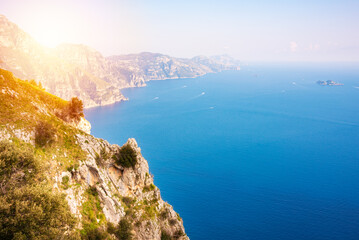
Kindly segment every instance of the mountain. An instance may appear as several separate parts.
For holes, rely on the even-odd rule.
[[[73,99],[69,102],[46,92],[35,81],[24,81],[17,78],[10,72],[0,69],[0,220],[0,239],[159,239],[189,239],[185,234],[182,220],[169,204],[162,200],[159,189],[153,184],[153,177],[150,173],[147,161],[142,157],[141,150],[134,139],[130,139],[123,146],[113,145],[102,139],[96,138],[89,134],[90,125],[83,117],[80,102]]]
[[[59,58],[54,50],[42,46],[33,39],[16,25],[0,15],[0,67],[12,71],[18,77],[26,79],[35,79],[41,82],[44,87],[50,92],[65,99],[69,99],[73,96],[77,96],[83,100],[87,107],[108,104],[117,101],[125,100],[125,98],[118,89],[100,78],[87,72],[79,66],[70,63]]]
[[[25,79],[36,79],[51,93],[68,100],[73,96],[77,96],[84,101],[86,107],[90,107],[109,104],[126,99],[119,90],[124,88],[145,86],[147,81],[180,78],[191,78],[210,73],[226,70],[239,70],[239,62],[228,56],[222,56],[208,57],[200,56],[190,59],[176,58],[161,54],[144,52],[144,53],[104,57],[101,53],[87,46],[78,44],[62,44],[55,48],[47,48],[40,45],[32,38],[4,16],[0,15],[0,67],[13,72],[18,77]]]

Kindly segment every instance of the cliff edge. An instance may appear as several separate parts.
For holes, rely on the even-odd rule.
[[[0,191],[4,194],[0,194],[0,239],[51,239],[55,237],[61,239],[187,239],[181,218],[173,209],[171,205],[162,200],[159,189],[155,186],[147,162],[143,157],[135,139],[130,139],[122,146],[112,145],[89,134],[90,124],[81,117],[66,121],[59,117],[69,103],[46,92],[38,85],[15,78],[11,72],[0,69]]]

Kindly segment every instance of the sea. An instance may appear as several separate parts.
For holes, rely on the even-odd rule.
[[[130,138],[135,138],[142,150],[142,154],[148,161],[155,184],[161,191],[162,198],[173,206],[183,219],[186,232],[192,240],[221,240],[225,239],[254,240],[359,240],[359,63],[248,63],[242,65],[240,71],[228,71],[208,74],[194,79],[177,79],[149,82],[147,87],[123,89],[123,93],[130,101],[85,110],[86,118],[92,123],[92,135],[107,140],[111,143],[122,145]],[[315,82],[330,80],[344,84],[343,86],[321,86]]]

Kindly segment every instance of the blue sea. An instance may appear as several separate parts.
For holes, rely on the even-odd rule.
[[[191,239],[198,240],[216,239],[267,240],[279,239],[284,240],[359,240],[359,64],[341,63],[300,63],[282,64],[254,63],[243,66],[240,71],[227,71],[191,79],[181,79],[149,82],[147,87],[126,89],[122,92],[131,100],[107,106],[86,110],[85,114],[92,124],[92,133],[96,136],[120,145],[124,144],[128,138],[135,138],[141,147],[143,156],[148,160],[151,172],[164,200],[170,203],[183,219],[186,232]],[[321,86],[315,83],[319,80],[333,80],[345,86]]]

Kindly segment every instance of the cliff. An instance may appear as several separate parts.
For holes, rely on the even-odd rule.
[[[63,44],[53,49],[44,47],[39,44],[32,38],[4,16],[0,15],[0,67],[13,72],[15,76],[24,79],[35,79],[41,82],[47,91],[67,100],[76,95],[85,102],[85,107],[90,107],[109,104],[126,99],[119,90],[123,88],[145,86],[147,81],[180,78],[190,78],[200,76],[208,73],[219,72],[225,70],[239,70],[239,62],[228,56],[221,56],[209,57],[200,56],[190,59],[176,58],[161,54],[153,53],[145,53],[105,57],[97,51],[87,46],[79,44]]]
[[[51,239],[55,237],[61,239],[189,239],[185,234],[182,220],[169,204],[162,200],[159,189],[153,184],[153,178],[149,171],[148,165],[134,139],[129,139],[124,146],[112,145],[102,139],[95,138],[89,134],[90,124],[83,118],[64,121],[59,117],[69,103],[41,89],[38,85],[18,79],[10,72],[0,69],[0,192],[0,239]]]

